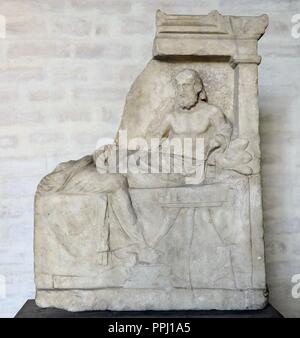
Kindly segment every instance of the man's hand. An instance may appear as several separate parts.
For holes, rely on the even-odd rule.
[[[212,150],[216,149],[220,149],[224,151],[226,147],[226,141],[224,136],[220,135],[216,135],[212,141],[211,141],[210,145],[210,149]]]

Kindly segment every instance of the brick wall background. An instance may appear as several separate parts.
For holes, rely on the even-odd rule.
[[[196,14],[206,14],[214,8],[227,15],[256,15],[267,13],[270,18],[270,26],[260,45],[260,53],[263,57],[263,62],[259,69],[262,149],[263,159],[263,189],[267,269],[271,303],[286,315],[300,317],[300,299],[293,299],[291,295],[291,276],[300,272],[300,174],[300,39],[291,38],[292,15],[300,12],[300,0],[225,0],[9,0],[0,0],[0,15],[5,16],[7,25],[6,38],[0,40],[0,245],[0,280],[6,280],[6,298],[0,297],[0,316],[12,317],[27,298],[34,298],[33,265],[33,199],[36,186],[41,178],[52,170],[58,162],[78,158],[93,151],[98,137],[114,135],[120,119],[126,94],[132,82],[150,58],[155,28],[155,11],[159,8],[169,13]]]

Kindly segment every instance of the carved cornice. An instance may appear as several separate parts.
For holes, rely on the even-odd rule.
[[[224,56],[235,57],[237,54],[257,56],[257,42],[264,33],[268,24],[268,16],[264,14],[260,16],[223,16],[217,11],[213,11],[206,15],[168,15],[158,10],[156,16],[156,34],[154,44],[153,53],[154,57],[181,56]],[[253,63],[260,63],[255,56]]]
[[[163,37],[172,34],[186,34],[207,35],[205,34],[213,35],[227,35],[231,37],[248,38],[256,38],[257,40],[263,35],[268,24],[268,16],[264,14],[256,17],[252,16],[224,16],[215,10],[206,15],[168,15],[159,10],[158,9],[156,16],[156,37]]]

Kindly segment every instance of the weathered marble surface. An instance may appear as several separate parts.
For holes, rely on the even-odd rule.
[[[213,12],[207,16],[168,16],[158,11],[156,37],[154,43],[154,57],[134,83],[128,95],[120,128],[127,131],[129,138],[142,137],[149,139],[157,134],[161,137],[167,132],[162,128],[167,120],[170,131],[168,137],[185,135],[200,136],[206,140],[205,163],[205,176],[198,180],[180,176],[156,176],[152,174],[124,175],[99,172],[101,166],[108,158],[109,147],[83,159],[62,164],[41,182],[36,195],[35,212],[35,264],[37,295],[36,302],[41,307],[54,306],[72,311],[101,309],[122,310],[166,309],[255,309],[263,307],[266,302],[260,175],[260,156],[258,126],[257,83],[257,66],[260,61],[256,46],[267,25],[267,17],[229,17]],[[193,83],[190,91],[181,97],[178,75],[183,73],[184,87],[191,76]],[[203,84],[196,88],[198,76]]]

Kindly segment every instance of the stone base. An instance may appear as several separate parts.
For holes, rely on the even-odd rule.
[[[249,198],[255,190],[255,184],[250,186],[248,178],[235,173],[230,179],[220,176],[212,182],[198,187],[187,187],[140,189],[134,189],[130,191],[134,207],[141,222],[139,225],[145,241],[139,248],[131,247],[123,227],[114,215],[113,210],[109,211],[109,229],[105,230],[106,201],[103,196],[55,194],[38,199],[35,232],[35,279],[37,290],[37,304],[41,307],[54,307],[70,311],[101,310],[131,311],[158,310],[232,310],[261,309],[266,305],[264,259],[261,233],[252,227],[254,216],[249,208]],[[99,242],[105,244],[108,239],[101,237],[104,232],[109,235],[109,252],[98,247]],[[252,244],[260,240],[260,250]],[[108,255],[103,261],[103,253]],[[75,210],[81,210],[79,215]]]
[[[131,289],[113,288],[111,289],[85,290],[38,290],[36,296],[36,304],[42,308],[51,307],[68,310],[73,312],[80,311],[106,310],[123,311],[170,310],[209,310],[213,309],[220,310],[253,310],[265,308],[267,300],[264,290],[236,290],[214,289],[195,289],[191,290],[183,289],[164,290],[156,289]]]
[[[43,309],[37,306],[34,300],[28,300],[16,315],[15,318],[123,318],[190,318],[261,318],[280,318],[284,317],[269,304],[264,309],[260,310],[229,311],[220,311],[214,310],[204,311],[206,310],[198,311],[142,311],[132,312],[124,311],[120,312],[108,311],[72,312],[51,308]]]

